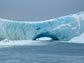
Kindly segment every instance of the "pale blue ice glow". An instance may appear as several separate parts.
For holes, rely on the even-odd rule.
[[[69,40],[73,38],[74,37],[78,36],[84,32],[84,12],[80,12],[80,13],[73,14],[65,16],[58,18],[56,18],[48,20],[36,22],[19,21],[16,21],[4,19],[1,18],[0,21],[0,40],[4,39],[15,40],[35,40],[41,37],[49,37],[53,39],[54,40]]]

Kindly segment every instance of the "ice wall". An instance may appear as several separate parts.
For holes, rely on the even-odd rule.
[[[84,32],[84,12],[80,12],[78,13],[69,15],[57,18],[50,19],[48,20],[42,21],[36,22],[38,21],[33,22],[25,21],[16,21],[4,19],[0,18],[0,40],[6,39],[15,40],[34,40],[41,37],[50,37],[54,40],[69,40],[76,36],[78,36]]]

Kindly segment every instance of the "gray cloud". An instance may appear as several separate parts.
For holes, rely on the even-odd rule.
[[[66,15],[73,13],[80,12],[80,11],[84,11],[84,0],[0,0],[0,17],[2,18],[6,18],[16,20],[27,20],[31,21],[36,20],[34,21],[43,20],[54,18],[55,18]]]

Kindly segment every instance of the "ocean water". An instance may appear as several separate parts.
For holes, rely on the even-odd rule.
[[[76,43],[65,41],[27,41],[23,40],[21,41],[12,41],[6,42],[6,41],[2,43],[1,41],[0,45],[1,43],[0,47],[1,45],[0,50],[0,63],[84,63],[84,44],[82,43]],[[18,42],[18,44],[16,43]],[[22,41],[22,45],[21,43]],[[10,46],[11,45],[13,46]]]
[[[53,41],[49,39],[49,37],[47,41],[46,39],[48,38],[39,38],[41,39],[35,41],[29,40],[18,40],[12,41],[14,40],[8,40],[6,39],[2,41],[0,41],[0,63],[84,63],[84,41],[83,36],[84,38],[84,33],[80,35],[80,36],[72,38],[70,41]]]

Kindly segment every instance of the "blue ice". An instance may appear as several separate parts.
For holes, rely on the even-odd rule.
[[[36,21],[35,22],[23,21],[17,21],[11,20],[0,18],[0,40],[6,39],[15,40],[35,40],[41,37],[49,37],[53,39],[51,40],[61,40],[59,41],[65,40],[69,40],[73,38],[74,37],[78,36],[84,32],[84,12],[79,12],[79,13],[67,15],[68,16],[63,16],[58,18],[48,19],[50,20],[38,21],[40,22]]]

